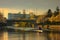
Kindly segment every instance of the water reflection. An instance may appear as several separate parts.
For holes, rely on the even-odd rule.
[[[38,33],[38,32],[25,32],[25,34],[21,33],[19,34],[19,33],[11,33],[9,34],[9,39],[11,39],[11,40],[18,40],[19,38],[20,40],[45,40],[48,39],[46,38],[43,33]],[[24,37],[26,37],[24,38]],[[25,35],[25,36],[24,36]]]
[[[60,33],[55,32],[51,32],[47,34],[47,36],[48,40],[60,40],[59,36],[60,38]]]
[[[59,36],[60,38],[60,33],[54,33],[52,32],[48,33],[44,33],[32,32],[23,32],[25,33],[21,32],[17,33],[19,32],[8,32],[10,33],[6,32],[0,32],[0,40],[60,40]]]
[[[0,32],[0,40],[8,40],[8,32]]]

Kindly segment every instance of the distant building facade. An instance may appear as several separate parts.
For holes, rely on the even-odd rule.
[[[28,19],[30,18],[30,15],[29,14],[25,14],[17,13],[8,13],[8,17],[9,21],[11,19],[25,19],[23,18]]]

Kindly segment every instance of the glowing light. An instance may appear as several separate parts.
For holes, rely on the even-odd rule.
[[[22,12],[21,13],[23,12],[23,9],[20,10],[18,9],[6,8],[0,8],[0,12],[2,12],[4,16],[4,17],[8,18],[8,14],[9,12],[14,13]],[[32,9],[28,9],[27,11],[26,9],[26,14],[29,14],[29,12],[32,12],[36,15],[40,15],[44,14],[45,11],[43,10],[37,10],[37,13],[36,11]]]

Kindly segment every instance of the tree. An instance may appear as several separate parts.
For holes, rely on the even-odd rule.
[[[54,15],[55,16],[57,16],[57,12],[55,10]]]
[[[56,10],[58,13],[59,11],[59,7],[57,5]]]
[[[47,16],[45,17],[51,17],[52,16],[52,12],[50,8],[47,13]]]
[[[34,19],[34,13],[32,12],[28,13],[30,14],[30,19]]]
[[[57,16],[59,14],[59,10],[60,11],[58,6],[57,5],[56,10],[54,13],[54,16]]]

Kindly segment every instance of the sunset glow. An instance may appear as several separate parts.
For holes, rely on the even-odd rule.
[[[23,9],[18,10],[20,9],[14,9],[10,8],[12,9],[8,8],[0,8],[0,12],[3,13],[4,17],[8,18],[8,13],[16,13],[20,12],[23,13]],[[33,12],[33,13],[37,15],[40,15],[45,14],[43,13],[47,11],[39,10],[31,9],[27,9],[25,10],[27,15],[28,14],[30,13],[28,12]],[[38,14],[36,14],[36,13],[37,13]]]

